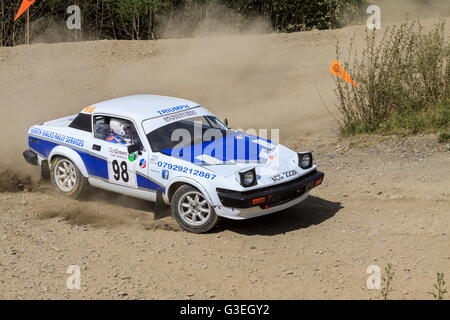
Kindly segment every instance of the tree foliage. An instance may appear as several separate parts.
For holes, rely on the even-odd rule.
[[[349,12],[356,12],[366,0],[360,0],[71,0],[37,0],[31,9],[32,35],[41,34],[59,28],[68,34],[67,29],[64,29],[66,19],[68,18],[67,7],[74,4],[80,6],[82,14],[82,31],[76,34],[76,39],[155,39],[174,34],[166,31],[176,29],[175,36],[192,36],[199,26],[207,19],[225,24],[233,24],[237,30],[245,30],[249,22],[256,18],[262,18],[276,31],[287,32],[309,30],[313,28],[324,29],[337,28],[346,23],[345,14]],[[13,46],[24,42],[24,17],[13,24],[13,18],[22,0],[0,0],[0,46]]]

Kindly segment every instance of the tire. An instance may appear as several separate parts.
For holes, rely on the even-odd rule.
[[[82,174],[75,164],[70,160],[66,158],[58,157],[51,161],[50,174],[51,182],[58,192],[74,199],[82,197],[85,193],[88,188],[88,181]],[[68,171],[68,174],[64,173]]]
[[[219,220],[219,216],[215,212],[214,208],[210,205],[203,194],[199,190],[188,185],[184,185],[177,190],[174,195],[171,202],[171,210],[173,216],[181,227],[188,232],[197,233],[204,233],[215,227]]]

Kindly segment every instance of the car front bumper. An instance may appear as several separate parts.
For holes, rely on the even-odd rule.
[[[217,188],[217,193],[223,207],[219,211],[223,212],[225,216],[232,217],[236,219],[248,218],[283,210],[300,202],[306,199],[310,190],[318,186],[322,183],[324,177],[324,173],[315,170],[309,173],[291,181],[272,186],[241,192]]]

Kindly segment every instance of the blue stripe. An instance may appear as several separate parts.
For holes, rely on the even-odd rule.
[[[45,157],[48,158],[49,155],[51,151],[54,147],[58,146],[58,144],[44,140],[29,136],[28,143],[29,147]]]
[[[75,150],[80,156],[85,165],[89,175],[99,177],[107,180],[109,179],[108,170],[108,165],[106,160],[96,157],[90,154]]]
[[[108,180],[108,172],[107,161],[76,149],[70,148],[75,151],[79,154],[84,164],[89,175],[99,177]],[[59,144],[45,140],[33,137],[29,137],[29,147],[36,151],[47,158],[52,150],[57,146],[59,146]]]
[[[93,176],[101,178],[109,181],[108,170],[108,166],[107,161],[103,159],[81,151],[68,147],[77,152],[80,156],[85,166],[89,176]],[[28,142],[30,148],[39,153],[43,156],[47,158],[52,150],[60,144],[33,137],[29,137]],[[164,192],[165,190],[162,186],[152,181],[137,174],[137,186],[143,188],[148,189],[153,191],[156,190],[161,190]]]
[[[137,183],[138,187],[147,189],[152,190],[160,190],[163,192],[165,192],[165,188],[164,188],[160,185],[138,174],[136,175],[137,179]]]

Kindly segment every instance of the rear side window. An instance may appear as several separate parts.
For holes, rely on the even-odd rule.
[[[92,132],[92,115],[84,113],[80,113],[72,122],[69,126],[70,127],[76,129],[82,130],[88,132]]]

